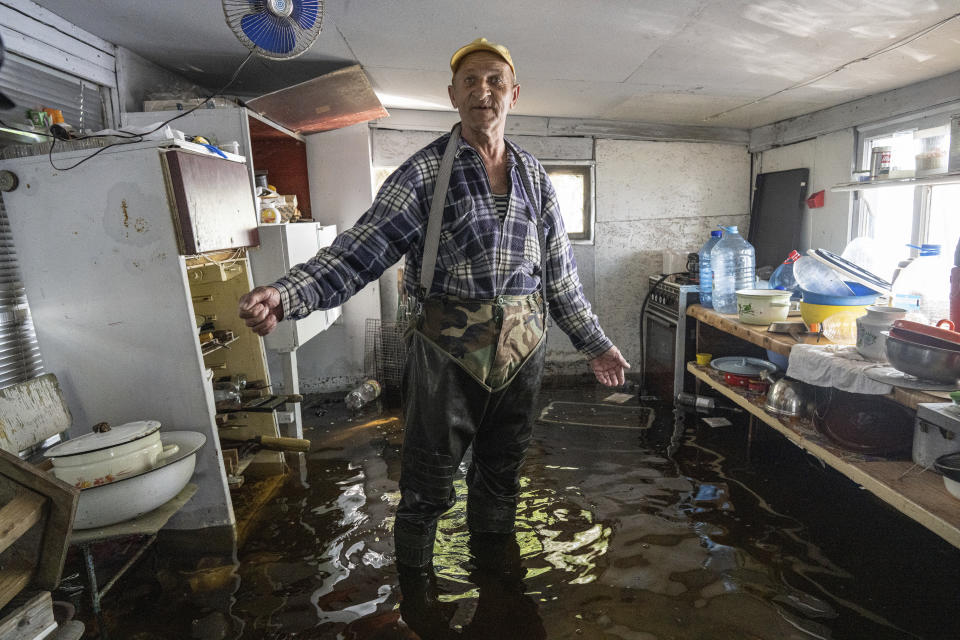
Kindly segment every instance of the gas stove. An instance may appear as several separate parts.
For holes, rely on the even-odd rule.
[[[670,275],[663,282],[659,282],[662,276],[652,274],[649,278],[649,285],[653,290],[647,308],[659,311],[673,318],[678,318],[684,314],[687,307],[699,301],[698,285],[685,275]]]

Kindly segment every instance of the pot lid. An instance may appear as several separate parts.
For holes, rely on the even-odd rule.
[[[156,432],[160,427],[160,422],[153,420],[146,420],[127,423],[116,427],[111,427],[106,423],[99,423],[94,426],[94,432],[80,436],[54,446],[49,449],[44,453],[45,457],[58,457],[76,455],[106,449],[142,438]]]
[[[884,280],[875,274],[840,256],[825,249],[811,249],[807,251],[807,255],[831,268],[841,274],[843,280],[856,282],[865,286],[878,293],[890,294],[892,290],[892,284]]]
[[[762,371],[776,372],[777,368],[774,364],[768,361],[752,357],[745,357],[734,356],[717,358],[710,361],[710,366],[715,369],[721,372],[744,376],[758,377]]]

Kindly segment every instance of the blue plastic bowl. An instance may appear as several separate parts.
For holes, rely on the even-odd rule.
[[[801,289],[802,297],[802,301],[812,304],[846,306],[856,306],[869,305],[873,304],[876,300],[878,293],[859,283],[849,281],[845,283],[853,290],[854,295],[850,296],[837,296],[820,294]]]

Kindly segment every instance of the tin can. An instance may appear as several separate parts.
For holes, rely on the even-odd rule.
[[[871,178],[885,178],[889,177],[891,165],[892,151],[892,147],[888,146],[880,146],[872,148],[871,155],[870,174]]]

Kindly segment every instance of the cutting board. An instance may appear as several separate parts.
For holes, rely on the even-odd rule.
[[[0,448],[15,455],[22,451],[55,435],[67,431],[72,422],[72,417],[67,407],[58,381],[54,374],[49,373],[39,377],[4,388],[0,390]]]

